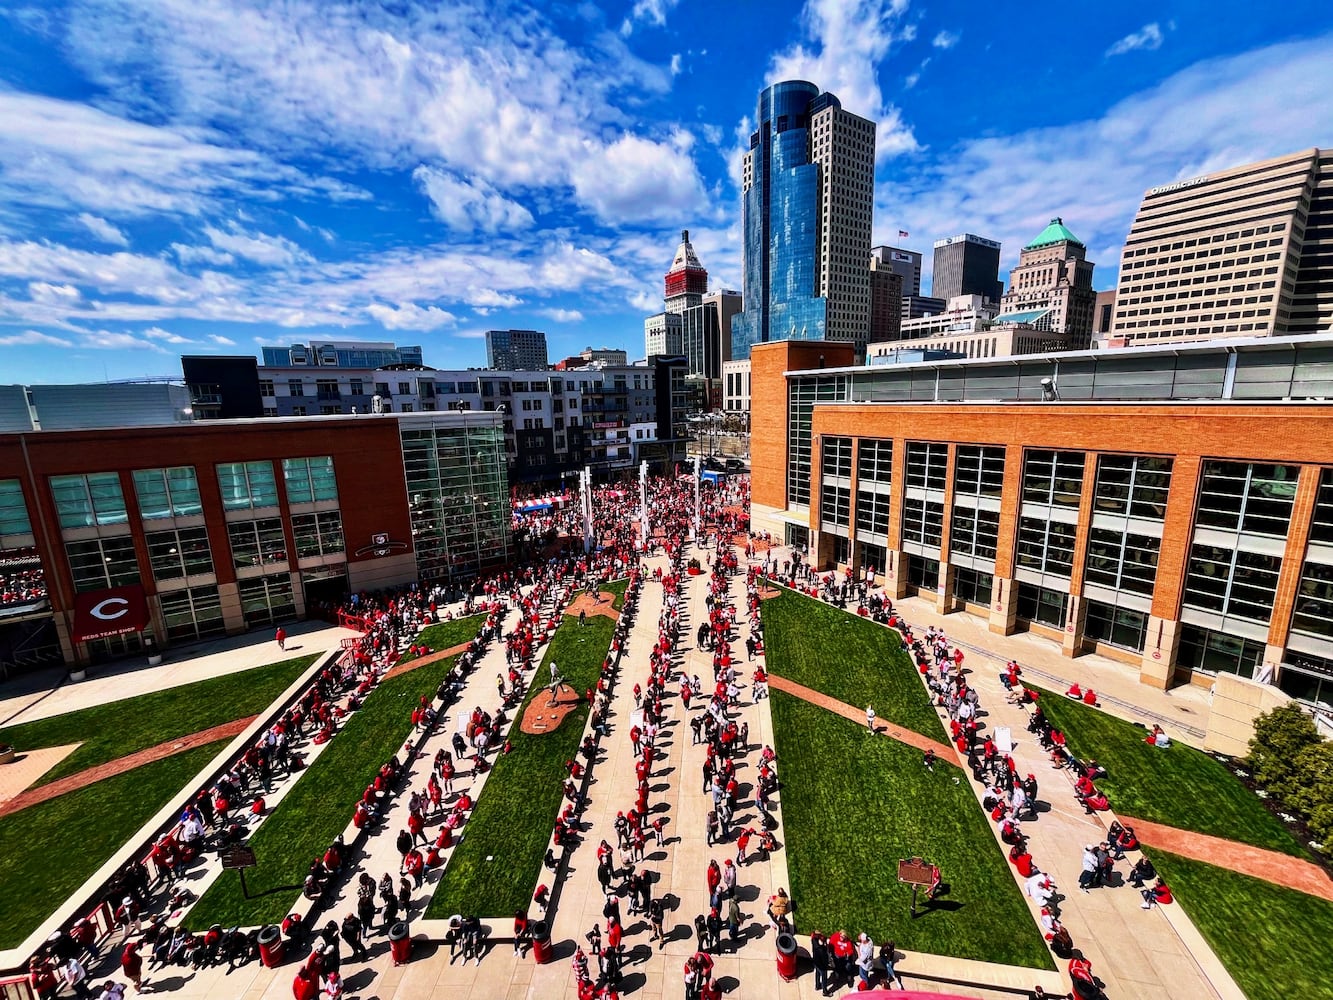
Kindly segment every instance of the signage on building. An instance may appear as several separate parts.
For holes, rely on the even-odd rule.
[[[912,254],[899,251],[891,251],[891,259],[897,261],[910,262],[908,263],[914,262],[914,258]]]
[[[932,246],[937,249],[957,243],[970,243],[996,249],[1001,249],[1001,243],[971,234],[960,234],[960,235],[943,239],[935,242]]]
[[[1171,184],[1155,187],[1148,190],[1147,195],[1150,196],[1167,193],[1204,184],[1209,180],[1209,176],[1206,175]]]
[[[131,632],[142,632],[148,621],[144,592],[140,583],[75,595],[73,641],[82,642],[111,637]]]
[[[359,557],[371,556],[380,557],[386,556],[396,551],[404,551],[409,547],[407,542],[391,540],[389,533],[373,533],[371,540],[371,544],[360,548],[355,551],[355,555]]]

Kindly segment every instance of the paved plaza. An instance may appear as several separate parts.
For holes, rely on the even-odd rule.
[[[1186,687],[1166,693],[1140,686],[1133,672],[1096,656],[1064,659],[1054,645],[1025,635],[994,637],[981,620],[962,613],[940,618],[924,600],[907,599],[897,607],[918,633],[935,624],[963,648],[990,727],[1009,726],[1019,771],[1037,773],[1048,810],[1024,826],[1032,852],[1065,895],[1061,918],[1113,998],[1243,997],[1179,906],[1141,910],[1139,893],[1127,887],[1084,894],[1077,891],[1081,844],[1104,837],[1106,814],[1090,816],[1075,802],[1067,772],[1051,770],[1047,755],[1026,732],[1026,712],[1006,700],[997,673],[1010,657],[1048,678],[1094,684],[1109,703],[1130,702],[1185,727],[1172,734],[1186,741],[1208,715],[1207,691]],[[615,842],[614,820],[636,797],[635,754],[629,736],[636,682],[645,686],[664,596],[652,570],[668,568],[665,556],[649,558],[644,586],[614,691],[608,738],[593,769],[583,835],[561,876],[552,906],[553,961],[543,966],[513,952],[506,915],[486,914],[491,941],[481,962],[463,963],[443,942],[447,921],[421,919],[443,868],[433,869],[413,898],[410,920],[414,943],[411,962],[395,967],[382,928],[374,926],[367,960],[341,959],[348,996],[385,1000],[415,998],[575,998],[578,994],[569,959],[590,928],[603,922],[595,852],[599,841]],[[682,964],[696,950],[693,919],[709,907],[704,875],[709,860],[735,856],[735,841],[708,847],[704,830],[710,800],[700,786],[706,745],[693,743],[676,682],[667,684],[666,721],[649,785],[656,816],[666,818],[664,845],[650,843],[643,867],[653,872],[653,896],[665,901],[667,941],[660,947],[650,942],[646,920],[626,915],[626,967],[621,992],[648,1000],[683,996]],[[738,894],[744,919],[739,950],[715,955],[714,977],[728,997],[769,1000],[818,996],[807,966],[795,982],[782,982],[775,969],[774,933],[763,912],[769,895],[789,884],[785,849],[739,868]],[[406,825],[407,789],[424,787],[436,749],[447,746],[459,719],[477,706],[494,713],[500,706],[493,677],[506,669],[504,643],[490,644],[462,694],[425,742],[381,830],[352,855],[353,873],[317,922],[340,918],[355,907],[355,871],[398,877],[400,857],[393,838]],[[131,669],[63,685],[50,695],[33,691],[0,704],[13,717],[67,710],[229,670],[243,670],[273,659],[274,644],[251,638],[171,666],[168,673]],[[897,966],[909,988],[979,997],[1023,996],[1037,984],[1058,995],[1069,987],[1065,975],[910,952]],[[290,996],[297,963],[293,957],[273,971],[253,962],[228,974],[224,967],[185,972],[173,966],[149,977],[149,991],[181,998],[285,998]],[[695,647],[695,629],[706,617],[707,575],[682,577],[680,642],[672,664],[685,674],[711,678],[712,653]],[[760,746],[774,744],[768,699],[754,701],[747,685],[741,696],[738,719],[748,724],[750,749],[737,764],[739,781],[754,781]],[[287,652],[336,648],[347,632],[313,627],[293,629]],[[484,796],[487,776],[461,772],[454,785],[475,797]],[[731,577],[730,592],[745,635],[745,575]],[[214,859],[191,874],[189,885],[197,892],[219,874]],[[752,826],[758,814],[741,806],[734,825]],[[97,982],[119,973],[106,963],[93,972]],[[280,803],[287,788],[280,785],[268,798],[270,809]],[[777,841],[786,843],[779,794]],[[511,608],[503,627],[513,627],[519,613]]]

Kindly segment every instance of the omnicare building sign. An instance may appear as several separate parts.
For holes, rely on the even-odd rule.
[[[1152,196],[1176,191],[1200,185],[1206,183],[1210,178],[1206,175],[1188,180],[1167,185],[1155,187],[1148,190],[1147,195]]]
[[[130,632],[142,632],[147,624],[147,611],[142,586],[137,584],[79,594],[75,598],[73,641],[83,642],[110,637]]]

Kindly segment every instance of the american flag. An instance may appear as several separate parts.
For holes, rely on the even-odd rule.
[[[899,238],[909,238],[909,233],[903,230],[899,230],[898,233]]]

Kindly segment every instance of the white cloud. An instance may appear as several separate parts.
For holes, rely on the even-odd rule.
[[[669,221],[707,210],[708,202],[701,178],[690,155],[694,137],[679,129],[665,143],[627,134],[607,145],[590,144],[578,162],[573,165],[573,184],[579,198],[603,220],[609,222]]]
[[[680,53],[675,53],[671,56],[669,69],[673,77],[682,73],[682,57]]]
[[[105,243],[128,248],[129,240],[125,233],[107,220],[98,216],[84,212],[77,215],[77,221],[83,226],[96,238]]]
[[[919,170],[902,172],[893,184],[877,187],[875,243],[892,243],[899,227],[923,242],[963,230],[1004,242],[1004,269],[1016,262],[1017,250],[1057,214],[1089,247],[1089,257],[1098,264],[1094,279],[1098,287],[1113,285],[1121,245],[1147,188],[1317,145],[1333,132],[1333,105],[1326,97],[1333,85],[1333,34],[1319,39],[1275,45],[1236,56],[1202,61],[1108,108],[1101,117],[1009,135],[965,140]]]
[[[581,322],[584,320],[584,314],[580,311],[576,309],[555,308],[537,309],[538,314],[545,316],[556,322],[562,323]]]
[[[396,307],[378,303],[372,303],[366,307],[366,311],[386,329],[399,330],[419,330],[428,331],[455,322],[457,317],[451,313],[433,306],[424,307],[408,302]]]
[[[309,254],[292,241],[284,237],[258,233],[247,233],[234,223],[225,231],[212,226],[204,226],[204,233],[218,250],[246,259],[265,267],[287,267],[299,263],[306,263],[312,260]]]
[[[908,0],[807,0],[801,16],[807,40],[773,56],[767,78],[769,84],[789,79],[805,79],[838,96],[844,109],[877,122],[876,159],[882,159],[920,148],[910,127],[904,122],[900,110],[885,101],[879,82],[879,70],[892,45],[906,36],[898,27]]]
[[[946,50],[950,49],[956,45],[960,39],[960,34],[941,29],[932,40],[932,45],[936,48]]]
[[[71,304],[77,302],[82,296],[78,288],[70,284],[54,284],[43,281],[34,281],[28,283],[28,290],[30,298],[35,301],[53,303]]]
[[[151,341],[139,339],[131,334],[119,331],[101,330],[83,331],[78,346],[106,350],[146,350],[166,354],[166,349]]]
[[[499,194],[483,181],[470,181],[458,175],[423,165],[413,171],[413,178],[432,203],[432,214],[451,229],[466,232],[479,230],[489,233],[527,228],[533,224],[533,216],[524,206]]]
[[[633,30],[636,24],[650,24],[660,28],[665,26],[668,13],[677,6],[680,0],[636,0],[630,14],[622,23],[620,30],[622,35],[628,36]]]
[[[0,345],[10,346],[25,345],[47,345],[67,347],[74,346],[71,341],[57,337],[35,330],[26,330],[18,334],[0,336]]]
[[[143,331],[143,336],[151,340],[159,340],[167,343],[176,344],[191,344],[196,342],[192,340],[158,327],[151,327]]]
[[[1164,34],[1157,22],[1152,22],[1144,25],[1140,30],[1129,34],[1112,44],[1106,51],[1105,56],[1111,57],[1138,50],[1155,50],[1161,47],[1164,40]]]
[[[182,264],[202,263],[217,266],[225,266],[234,262],[235,258],[232,254],[223,252],[210,247],[198,246],[190,246],[179,243],[172,243],[170,247]]]
[[[209,336],[209,340],[216,344],[224,346],[234,346],[236,341],[221,335],[213,334]]]

